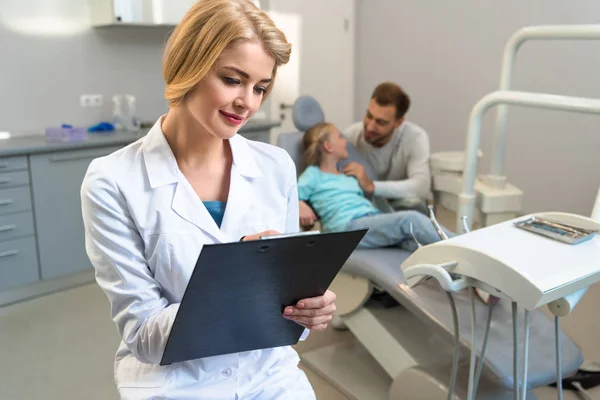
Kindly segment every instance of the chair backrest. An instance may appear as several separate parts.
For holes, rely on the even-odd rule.
[[[318,123],[325,122],[325,115],[320,105],[316,99],[311,96],[304,95],[297,98],[293,105],[292,114],[293,123],[298,131],[304,132]]]
[[[304,170],[305,164],[303,154],[302,138],[305,132],[291,132],[289,133],[282,133],[278,135],[277,140],[277,146],[282,148],[288,152],[295,164],[298,176]]]
[[[279,134],[277,138],[277,146],[283,148],[288,152],[295,163],[298,175],[304,170],[305,166],[303,152],[302,139],[305,131],[318,123],[325,122],[325,118],[323,110],[317,100],[311,96],[304,95],[299,97],[294,103],[292,114],[292,119],[297,131],[293,132]]]
[[[302,139],[305,131],[318,123],[325,122],[325,116],[321,107],[315,98],[305,95],[300,97],[295,101],[292,112],[294,125],[299,131],[279,134],[277,140],[277,146],[283,148],[288,152],[295,163],[298,175],[304,170],[306,165],[304,161]],[[362,156],[354,146],[349,143],[348,148],[349,157],[345,160],[340,161],[338,164],[339,169],[343,168],[346,164],[352,161],[357,162],[365,167],[367,174],[371,180],[377,179],[375,173],[368,162]]]

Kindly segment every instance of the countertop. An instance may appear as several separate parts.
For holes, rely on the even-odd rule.
[[[48,141],[44,135],[19,136],[6,139],[0,140],[0,157],[34,154],[97,148],[103,147],[124,146],[129,144],[144,136],[150,129],[142,129],[138,132],[120,131],[116,131],[108,133],[88,133],[88,140],[73,142],[60,142]],[[267,130],[279,125],[281,122],[266,120],[251,120],[238,132],[241,134]]]

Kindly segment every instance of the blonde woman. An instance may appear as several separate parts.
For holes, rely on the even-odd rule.
[[[163,69],[169,108],[144,138],[106,157],[94,160],[87,171],[81,190],[87,253],[95,269],[97,282],[109,299],[112,317],[122,338],[115,360],[115,381],[122,399],[314,399],[314,393],[305,375],[298,367],[299,357],[290,346],[213,357],[159,366],[169,333],[199,253],[204,244],[254,239],[273,232],[295,232],[299,231],[296,174],[293,162],[285,151],[270,145],[247,140],[236,133],[255,113],[272,88],[278,67],[288,62],[291,47],[267,15],[247,0],[200,0],[191,8],[171,36],[164,52]],[[313,330],[325,329],[335,310],[335,295],[328,291],[324,296],[302,300],[284,310],[282,316]]]
[[[417,247],[410,232],[411,223],[416,238],[423,245],[434,243],[440,240],[437,232],[427,217],[418,211],[400,211],[392,213],[382,213],[365,197],[357,179],[338,171],[338,162],[348,157],[347,142],[336,127],[329,123],[321,123],[314,126],[305,133],[303,139],[304,154],[307,167],[298,180],[298,192],[302,207],[309,203],[320,218],[324,231],[340,231],[370,228],[358,247],[370,248],[398,246],[413,252]],[[301,221],[303,224],[310,221]]]

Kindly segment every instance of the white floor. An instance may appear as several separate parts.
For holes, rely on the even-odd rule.
[[[0,396],[1,400],[46,400],[50,399],[73,400],[107,400],[118,399],[114,386],[112,362],[119,341],[119,337],[115,326],[110,319],[108,303],[104,294],[93,284],[54,294],[0,309]]]

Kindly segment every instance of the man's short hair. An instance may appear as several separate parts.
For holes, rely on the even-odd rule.
[[[393,105],[396,109],[396,119],[404,117],[410,106],[410,97],[403,91],[401,87],[391,82],[385,82],[378,85],[373,92],[371,98],[375,100],[379,106],[386,106]]]

